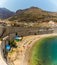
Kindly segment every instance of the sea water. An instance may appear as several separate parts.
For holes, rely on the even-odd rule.
[[[57,37],[50,37],[52,38],[48,38],[40,40],[40,42],[38,41],[34,46],[32,50],[31,59],[30,63],[31,61],[31,65],[57,65]]]

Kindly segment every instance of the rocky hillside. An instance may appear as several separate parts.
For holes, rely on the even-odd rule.
[[[57,21],[57,13],[55,12],[51,12],[45,11],[39,8],[35,7],[31,7],[23,10],[17,10],[15,15],[9,18],[10,21],[14,21],[23,22],[48,22],[50,20]]]
[[[0,8],[0,19],[5,19],[10,17],[14,15],[14,12],[11,11],[5,8]]]

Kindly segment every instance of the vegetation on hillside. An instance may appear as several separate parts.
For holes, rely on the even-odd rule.
[[[45,11],[39,8],[35,7],[33,7],[26,9],[22,10],[18,10],[15,15],[8,19],[11,21],[22,22],[47,22],[51,20],[56,21],[57,21],[57,13],[55,12],[51,12]]]

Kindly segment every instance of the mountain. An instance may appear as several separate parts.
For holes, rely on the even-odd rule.
[[[21,10],[17,10],[14,16],[10,17],[9,20],[12,21],[25,22],[47,22],[51,20],[56,21],[57,21],[57,12],[51,12],[43,10],[37,7],[32,7],[25,9]]]
[[[14,15],[14,12],[12,12],[9,10],[5,8],[0,8],[0,17],[1,19],[5,19],[10,17]]]

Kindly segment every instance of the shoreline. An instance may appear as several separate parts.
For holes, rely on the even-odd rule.
[[[51,35],[52,38],[53,37],[57,36],[57,34],[53,34],[52,36],[52,34],[48,35],[42,35],[41,34],[40,39],[36,40],[30,48],[29,51],[27,47],[27,51],[25,53],[26,55],[25,56],[27,63],[26,61],[27,65],[31,65],[30,64],[31,52],[36,42],[42,39],[49,38],[50,38],[50,36]]]
[[[25,36],[23,40],[20,42],[17,43],[20,44],[20,48],[19,46],[18,51],[16,48],[16,52],[17,50],[19,54],[17,57],[19,57],[19,59],[17,59],[14,61],[14,65],[31,65],[27,63],[31,61],[29,61],[30,55],[29,55],[31,51],[31,49],[35,43],[36,42],[42,38],[47,37],[53,36],[57,36],[57,34],[53,33],[54,34],[49,34],[39,35],[35,35]],[[4,36],[3,40],[5,38]],[[25,49],[24,47],[25,45]],[[21,53],[21,51],[22,51],[22,52]],[[6,63],[6,62],[5,61],[5,63]]]

